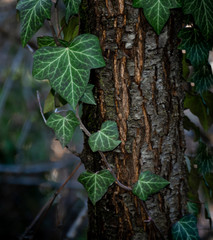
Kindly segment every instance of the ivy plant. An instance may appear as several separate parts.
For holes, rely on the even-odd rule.
[[[167,180],[149,171],[142,172],[133,186],[126,186],[119,182],[113,169],[108,162],[106,156],[103,152],[111,151],[119,146],[120,140],[116,122],[110,120],[103,123],[100,130],[92,134],[87,130],[80,118],[79,107],[80,103],[96,104],[93,94],[94,85],[89,83],[91,69],[102,68],[106,66],[101,50],[98,38],[91,34],[79,34],[80,19],[79,14],[79,7],[82,0],[64,0],[65,10],[64,17],[61,22],[60,32],[56,32],[52,18],[53,11],[57,6],[57,1],[45,0],[19,0],[16,7],[19,12],[21,27],[21,45],[26,46],[35,33],[42,27],[45,21],[49,22],[53,35],[38,37],[37,42],[38,47],[33,56],[33,69],[32,73],[35,79],[40,80],[48,79],[51,90],[45,102],[45,113],[52,112],[45,121],[47,126],[53,129],[62,146],[65,147],[72,139],[75,129],[79,126],[88,137],[88,144],[93,152],[99,152],[107,168],[95,173],[86,171],[81,174],[78,179],[86,189],[89,198],[94,205],[105,195],[112,184],[117,184],[122,188],[133,193],[142,201],[146,201],[151,195],[160,191],[170,184]],[[204,129],[207,130],[212,120],[213,113],[210,107],[213,103],[212,93],[207,91],[213,84],[213,77],[208,60],[208,54],[212,47],[213,27],[213,6],[211,0],[133,0],[133,8],[142,8],[145,17],[155,32],[159,35],[164,27],[170,16],[171,9],[181,8],[186,17],[185,26],[179,33],[180,42],[179,49],[186,51],[184,61],[193,68],[193,73],[189,79],[196,86],[186,95],[185,108],[190,109],[193,114],[197,115]],[[192,202],[195,196],[190,193],[190,200],[187,205],[190,215],[184,216],[172,226],[172,235],[174,240],[199,239],[196,217],[200,208]],[[208,174],[212,174],[213,164],[212,156],[207,144],[203,141],[201,132],[198,136],[200,144],[194,163],[187,156],[189,173],[197,174],[208,187],[210,178]],[[58,107],[63,106],[63,102],[69,103],[70,109],[66,113],[58,112]],[[197,127],[187,119],[187,128],[199,132]],[[190,165],[197,163],[197,171]],[[56,99],[59,104],[56,106]]]

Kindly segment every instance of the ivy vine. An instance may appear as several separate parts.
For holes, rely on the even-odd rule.
[[[57,26],[58,32],[55,32],[52,20],[57,4],[57,0],[18,0],[17,9],[19,11],[21,27],[21,41],[24,48],[32,37],[43,25],[46,18],[52,30],[52,36],[37,37],[38,50],[33,55],[34,60],[32,73],[35,79],[40,80],[48,79],[51,90],[45,102],[44,113],[53,111],[46,121],[44,117],[46,125],[54,130],[57,138],[64,148],[71,141],[75,129],[79,126],[88,137],[89,146],[93,152],[99,152],[105,164],[107,169],[94,173],[87,171],[81,174],[78,179],[88,192],[88,196],[94,205],[101,199],[111,185],[115,183],[125,190],[130,191],[143,201],[169,184],[167,180],[148,171],[141,173],[137,182],[132,186],[126,186],[119,182],[115,173],[108,162],[103,152],[113,150],[121,143],[116,123],[112,121],[105,121],[102,125],[100,130],[92,134],[86,129],[79,116],[79,107],[81,103],[96,104],[92,91],[94,86],[89,83],[90,70],[104,67],[105,65],[98,38],[91,34],[79,34],[79,11],[81,0],[63,0],[66,10],[61,29]],[[185,26],[179,33],[180,42],[179,49],[187,51],[183,60],[183,68],[188,65],[192,66],[194,70],[189,79],[196,86],[186,95],[185,106],[200,119],[205,131],[212,122],[213,113],[209,106],[213,103],[212,93],[208,91],[213,84],[213,77],[211,68],[208,62],[208,55],[212,47],[213,27],[213,6],[211,0],[133,0],[133,7],[142,8],[146,18],[156,33],[160,34],[170,15],[170,10],[176,8],[182,8],[185,18]],[[197,221],[195,216],[198,210],[191,196],[188,206],[190,215],[185,216],[172,226],[173,240],[199,239],[197,228]],[[213,156],[208,152],[209,147],[203,139],[200,132],[188,118],[186,128],[192,129],[199,135],[200,145],[197,156],[194,160],[198,167],[198,173],[208,186],[208,175],[213,169]],[[71,105],[71,110],[64,113],[55,111],[58,107],[63,106],[63,101]],[[55,100],[56,96],[59,103],[56,107]],[[196,103],[200,104],[198,110]],[[189,160],[189,165],[194,163]],[[193,171],[190,166],[189,171]]]

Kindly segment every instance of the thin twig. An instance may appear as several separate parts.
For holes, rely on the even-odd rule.
[[[40,225],[39,224],[44,218],[47,214],[48,211],[52,205],[57,196],[58,196],[65,186],[73,176],[79,168],[81,166],[82,162],[79,162],[77,166],[75,168],[71,173],[60,187],[52,196],[42,208],[32,222],[27,228],[24,233],[20,238],[20,240],[24,240],[30,234],[31,236],[33,232],[34,234],[38,230]],[[34,227],[36,229],[33,231]],[[36,227],[37,225],[37,229]]]
[[[40,112],[45,123],[45,125],[47,121],[45,117],[41,106],[40,97],[39,91],[37,89],[37,98],[40,110]]]
[[[102,153],[104,152],[98,151],[107,167],[112,174],[115,179],[116,179],[116,183],[122,188],[128,191],[132,191],[132,188],[127,186],[126,186],[120,182],[117,178],[116,174],[115,173],[108,162],[104,154]]]
[[[27,49],[32,53],[30,54],[34,54],[35,50],[29,45],[31,44],[28,44],[26,45]]]
[[[120,183],[120,181],[118,180],[114,171],[111,167],[106,158],[104,154],[102,153],[104,152],[99,151],[98,152],[102,158],[102,159],[109,170],[112,174],[115,179],[116,179],[116,183],[122,188],[128,191],[131,191],[132,189],[133,188],[123,185],[125,184]],[[80,117],[79,114],[79,106],[77,106],[76,109],[76,116],[78,119],[80,123],[80,127],[89,138],[91,135],[91,134],[87,129],[82,122]]]
[[[81,119],[79,115],[79,105],[77,105],[76,110],[76,116],[80,123],[80,127],[89,138],[91,135],[91,134],[84,125],[81,120]]]
[[[58,33],[58,37],[57,35],[58,39],[60,35],[61,37],[61,33],[66,25],[65,23],[61,28]]]

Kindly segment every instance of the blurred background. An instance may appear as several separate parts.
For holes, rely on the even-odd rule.
[[[36,95],[37,89],[40,93],[42,105],[50,89],[47,83],[41,81],[37,81],[32,78],[32,54],[28,49],[21,47],[19,25],[16,14],[16,0],[0,0],[0,127],[0,182],[1,186],[0,191],[0,239],[31,239],[35,233],[35,239],[41,240],[46,239],[51,240],[86,239],[87,221],[87,196],[81,184],[77,182],[77,178],[80,172],[84,170],[82,165],[56,199],[44,218],[38,215],[40,221],[36,224],[32,224],[32,228],[25,232],[37,215],[43,206],[51,197],[73,170],[79,162],[79,159],[73,155],[66,149],[62,149],[60,143],[56,140],[52,131],[46,127],[39,111],[39,107]],[[76,135],[77,143],[80,141],[82,146],[82,137],[77,129]],[[37,35],[42,35],[42,32],[50,32],[47,25]],[[30,45],[34,45],[36,37],[31,40]],[[73,144],[72,149],[80,148]]]

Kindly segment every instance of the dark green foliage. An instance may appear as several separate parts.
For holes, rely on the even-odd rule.
[[[191,64],[196,67],[198,67],[203,64],[206,63],[208,58],[209,52],[211,50],[211,46],[203,37],[199,30],[200,29],[192,28],[183,28],[179,33],[178,37],[182,40],[180,46],[179,44],[179,49],[186,50],[186,58],[190,60]]]
[[[206,144],[200,141],[199,144],[199,148],[198,146],[196,157],[195,159],[197,163],[199,172],[203,175],[207,175],[206,174],[211,172],[213,168],[213,156],[211,151],[206,145]]]
[[[191,202],[187,202],[187,208],[189,213],[194,215],[197,216],[199,212],[199,205],[196,203]]]
[[[206,39],[210,39],[213,35],[213,7],[212,0],[183,0],[183,10],[185,14],[192,14],[192,15],[194,18],[195,23],[200,29],[203,35]]]
[[[213,84],[213,76],[211,68],[209,64],[208,63],[206,64],[201,66],[195,69],[195,70],[190,80],[193,82],[194,82],[196,91],[200,93],[202,93],[208,90]]]
[[[182,218],[172,226],[172,232],[173,240],[198,240],[200,239],[198,234],[197,225],[197,218],[193,215],[187,215],[189,216],[185,216]]]
[[[213,102],[213,95],[210,91],[206,92],[201,95],[194,92],[190,93],[187,93],[185,97],[184,106],[185,109],[190,109],[191,112],[199,118],[200,122],[204,129],[205,130],[207,130],[213,122],[213,110],[212,106]],[[186,128],[187,129],[191,127],[192,127],[192,123],[190,127],[189,125],[189,121],[185,122],[187,123]],[[193,130],[198,131],[198,128],[193,127]],[[197,135],[199,135],[198,133],[197,131]]]
[[[55,42],[53,37],[47,36],[43,36],[45,37],[39,37],[37,38],[37,42],[38,48],[40,48],[48,46],[57,46]],[[61,45],[65,47],[68,47],[69,45],[69,43],[68,42],[61,39],[58,40]]]

